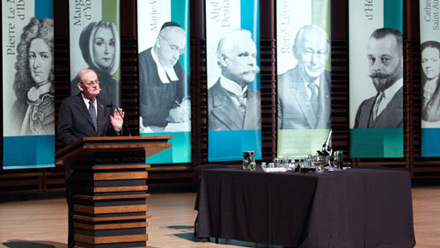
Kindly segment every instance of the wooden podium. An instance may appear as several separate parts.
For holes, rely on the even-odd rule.
[[[148,236],[146,230],[148,224],[146,219],[150,217],[147,213],[148,207],[146,201],[148,188],[147,183],[148,173],[145,168],[149,168],[144,159],[172,146],[168,141],[172,136],[138,136],[134,137],[85,137],[56,152],[56,164],[65,166],[74,170],[71,176],[74,183],[74,234],[75,246],[80,247],[146,247]]]

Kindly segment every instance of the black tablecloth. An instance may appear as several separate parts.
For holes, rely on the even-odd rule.
[[[195,209],[199,210],[196,225],[196,236],[200,238],[214,237],[240,240],[291,247],[312,248],[330,247],[344,248],[377,247],[397,248],[414,247],[415,243],[413,223],[410,177],[408,172],[383,170],[357,169],[320,174],[274,173],[265,173],[261,171],[250,172],[235,168],[202,169]]]

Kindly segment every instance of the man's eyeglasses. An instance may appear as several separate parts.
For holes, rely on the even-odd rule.
[[[170,43],[167,39],[162,36],[160,36],[162,40],[163,40],[167,43],[169,47],[173,52],[178,52],[180,56],[181,55],[185,52],[185,48],[181,48],[177,45]]]

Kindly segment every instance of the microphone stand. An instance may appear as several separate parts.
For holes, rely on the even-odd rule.
[[[330,142],[332,135],[332,129],[330,129],[329,133],[326,140],[322,146],[321,151],[317,151],[319,155],[323,155],[330,156],[332,155],[332,149],[329,143],[331,143]]]

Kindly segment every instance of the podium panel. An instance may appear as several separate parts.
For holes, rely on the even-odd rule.
[[[73,200],[73,219],[75,247],[146,247],[148,239],[147,229],[148,225],[147,219],[151,217],[147,213],[148,209],[147,198],[149,197],[147,184],[148,174],[147,170],[150,166],[144,163],[145,158],[172,146],[168,142],[171,136],[158,136],[154,137],[95,137],[85,138],[70,145],[57,152],[57,165],[68,166],[69,176],[73,186],[74,193]]]

